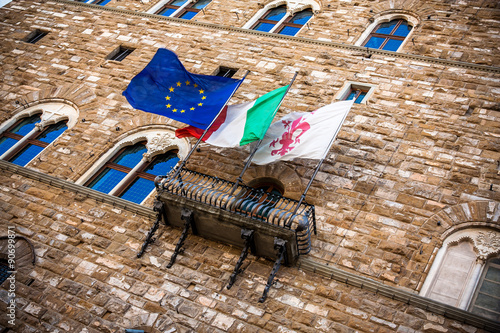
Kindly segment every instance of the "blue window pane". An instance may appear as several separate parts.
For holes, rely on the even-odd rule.
[[[0,156],[10,149],[12,146],[18,142],[17,140],[10,138],[4,137],[0,139]]]
[[[24,136],[33,130],[36,124],[40,122],[40,115],[36,115],[26,118],[22,121],[14,128],[9,132],[17,134]]]
[[[356,99],[354,103],[360,104],[366,95],[366,92],[360,92],[359,96]]]
[[[192,19],[197,13],[198,15],[198,12],[188,11],[186,12],[180,16],[180,18],[188,20]]]
[[[269,32],[274,26],[274,24],[264,23],[259,23],[253,30],[261,31],[265,32]]]
[[[371,37],[368,42],[364,45],[365,47],[377,49],[381,46],[385,39],[386,38],[375,37]]]
[[[177,9],[167,8],[157,13],[158,15],[167,16],[167,17],[172,15]]]
[[[307,23],[308,21],[312,16],[312,12],[307,10],[305,10],[295,15],[290,21],[292,23],[303,25]]]
[[[146,147],[142,144],[135,144],[137,145],[127,147],[113,162],[114,163],[125,166],[130,168],[134,168],[141,160],[143,156],[143,154],[147,151]]]
[[[267,20],[278,21],[280,20],[285,16],[286,12],[286,8],[284,7],[279,7],[271,10],[271,11],[263,18]]]
[[[403,22],[396,30],[393,34],[394,35],[404,37],[408,36],[408,35],[412,29],[412,28],[407,22]]]
[[[400,45],[401,45],[403,41],[399,40],[395,40],[391,39],[384,45],[383,50],[393,51],[397,51]]]
[[[291,36],[295,36],[296,34],[300,29],[301,28],[291,27],[285,26],[279,33],[279,34]]]
[[[40,146],[32,145],[30,144],[23,149],[17,154],[12,158],[10,162],[20,166],[24,166],[27,164],[43,150],[45,148]]]
[[[154,182],[143,178],[138,178],[119,196],[122,198],[139,204],[155,189]]]
[[[194,8],[199,9],[203,9],[205,7],[212,1],[210,0],[201,0],[199,1],[191,7]]]
[[[92,4],[101,5],[99,6],[104,6],[110,2],[112,0],[100,0],[96,1]]]
[[[356,97],[356,93],[358,92],[354,91],[351,91],[348,96],[347,96],[345,100],[351,100],[355,98]]]
[[[167,175],[177,163],[179,159],[176,155],[172,153],[161,155],[154,160],[152,164],[147,167],[147,168],[143,171],[156,176],[161,175]]]
[[[382,23],[378,29],[377,28],[376,33],[385,34],[390,34],[391,32],[397,24],[399,20],[393,20],[393,21]]]
[[[107,168],[100,173],[98,177],[97,177],[90,183],[88,187],[104,193],[109,193],[126,175],[126,173],[116,170]]]
[[[181,6],[187,2],[189,0],[175,0],[177,1],[172,1],[174,2],[170,3],[170,5],[175,6]]]
[[[66,124],[64,122],[60,122],[50,126],[42,132],[42,134],[35,139],[42,141],[43,142],[50,143],[54,141],[60,134],[64,132],[67,128]]]

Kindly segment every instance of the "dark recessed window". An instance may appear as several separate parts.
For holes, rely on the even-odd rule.
[[[0,259],[0,285],[11,275],[9,266],[7,260],[3,259]]]
[[[41,39],[46,35],[48,34],[48,32],[37,29],[36,30],[32,32],[26,37],[25,42],[29,43],[33,43],[33,44],[37,42]]]
[[[108,60],[121,61],[124,59],[136,49],[130,48],[129,48],[122,46],[120,46],[112,52],[110,54],[107,58]]]
[[[217,73],[215,74],[216,76],[232,78],[231,77],[239,70],[237,69],[227,67],[220,66],[218,69]]]

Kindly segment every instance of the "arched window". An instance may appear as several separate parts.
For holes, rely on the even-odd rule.
[[[391,51],[397,51],[411,31],[412,27],[406,20],[402,19],[395,19],[388,22],[384,22],[379,24],[374,28],[365,41],[362,46],[370,48],[386,50]]]
[[[140,204],[144,202],[155,189],[154,182],[156,176],[167,175],[178,163],[179,157],[186,156],[189,149],[189,143],[184,139],[176,139],[173,132],[162,130],[146,130],[126,137],[119,141],[112,150],[105,153],[76,183],[110,195],[117,196],[129,201]]]
[[[176,17],[189,20],[193,18],[197,14],[211,2],[211,0],[200,0],[196,1],[182,0],[170,0],[168,1],[163,1],[153,7],[149,12],[159,15],[170,17]]]
[[[143,161],[143,155],[148,151],[144,141],[139,143],[122,148],[118,153],[103,166],[99,172],[87,182],[86,186],[102,192],[111,194],[136,203],[140,203],[155,189],[154,180],[156,176],[168,174],[177,163],[179,159],[174,151],[170,151],[166,153],[154,156],[150,161]]]
[[[259,19],[251,29],[259,31],[269,32],[274,29],[277,24],[285,17],[286,13],[286,6],[282,6],[275,8],[271,9],[264,15]]]
[[[421,295],[455,307],[468,310],[479,315],[496,320],[500,319],[500,259],[498,255],[500,251],[500,232],[489,229],[467,229],[456,232],[446,238],[441,248],[438,252],[420,293]]]
[[[17,165],[25,166],[46,148],[50,144],[56,140],[69,126],[73,126],[76,122],[78,112],[72,107],[63,103],[47,103],[28,108],[9,121],[7,121],[2,127],[6,129],[0,134],[0,159],[6,160]]]
[[[286,1],[286,4],[281,5],[282,1],[274,1],[268,4],[253,17],[243,28],[266,32],[274,33],[291,36],[295,36],[310,19],[313,15],[313,10],[319,10],[319,6],[315,1],[309,0],[303,0],[299,1]]]
[[[472,299],[469,309],[471,312],[496,321],[500,321],[500,257],[495,257],[488,260],[486,264],[481,277],[477,285],[476,290]]]

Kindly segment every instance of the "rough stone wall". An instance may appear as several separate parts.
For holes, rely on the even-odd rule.
[[[394,1],[322,2],[322,10],[299,35],[317,42],[252,34],[236,30],[159,19],[53,1],[15,1],[0,10],[1,123],[23,108],[16,101],[33,103],[62,98],[77,105],[81,116],[77,125],[58,139],[57,146],[50,146],[29,167],[61,179],[76,181],[124,135],[152,124],[175,128],[183,125],[174,121],[132,109],[121,94],[131,78],[149,62],[158,47],[173,49],[190,72],[212,75],[220,65],[239,68],[238,78],[248,69],[252,71],[230,103],[245,102],[288,83],[296,70],[298,76],[277,117],[292,111],[309,111],[333,101],[346,80],[377,86],[367,105],[354,106],[306,199],[317,207],[318,235],[314,237],[311,258],[402,288],[418,292],[444,231],[456,225],[451,222],[437,229],[435,219],[451,207],[475,207],[477,201],[489,203],[475,219],[455,219],[498,227],[499,175],[499,68],[491,67],[479,68],[437,60],[455,60],[498,66],[498,4],[493,1],[474,2],[452,1]],[[7,174],[2,180],[2,224],[15,223],[21,233],[35,242],[41,261],[33,273],[34,284],[20,291],[26,323],[34,327],[40,323],[66,329],[60,321],[51,323],[51,318],[70,318],[67,325],[87,325],[99,330],[94,321],[125,327],[137,316],[164,326],[172,325],[210,331],[209,327],[239,331],[239,324],[254,332],[259,328],[276,331],[281,326],[303,331],[315,326],[341,331],[350,328],[377,332],[423,330],[422,321],[429,325],[442,325],[450,331],[459,330],[458,324],[375,295],[359,295],[359,302],[349,302],[359,291],[287,267],[279,272],[280,285],[271,289],[270,301],[262,305],[255,304],[272,265],[254,257],[246,271],[238,279],[238,288],[228,291],[222,288],[239,255],[239,250],[193,237],[171,271],[164,267],[181,232],[168,227],[149,250],[161,266],[147,258],[137,260],[134,255],[152,221],[127,212]],[[407,43],[402,53],[436,57],[434,61],[374,52],[369,59],[364,51],[338,47],[327,42],[353,44],[369,23],[369,18],[392,8],[408,10],[422,20],[414,34],[415,45]],[[194,154],[188,167],[233,181],[243,166],[249,148],[224,149],[202,146],[201,152]],[[198,21],[240,27],[261,8],[258,1],[213,1]],[[289,179],[291,197],[300,196],[316,164],[312,161],[299,160],[285,163],[287,172],[265,167],[250,167],[245,181],[262,174]],[[123,62],[104,60],[119,44],[136,48]],[[154,3],[118,1],[107,6],[146,12]],[[23,37],[37,28],[51,32],[35,45],[22,42]],[[388,307],[387,313],[367,308],[376,303]]]
[[[36,264],[31,271],[24,268],[24,276],[16,275],[16,324],[13,328],[15,332],[122,332],[126,328],[144,328],[148,332],[351,332],[484,332],[480,329],[383,296],[309,273],[302,272],[293,267],[282,267],[266,301],[258,304],[271,267],[268,261],[250,256],[232,288],[226,290],[226,284],[239,256],[239,249],[208,241],[191,234],[186,241],[185,250],[170,270],[166,267],[181,231],[177,229],[162,226],[160,236],[141,259],[135,258],[151,220],[74,193],[60,189],[7,172],[0,174],[0,226],[4,231],[8,225],[15,224],[17,235],[29,238],[36,248]],[[0,290],[0,311],[7,314],[8,299],[5,282]],[[9,327],[6,316],[1,315],[0,326]]]

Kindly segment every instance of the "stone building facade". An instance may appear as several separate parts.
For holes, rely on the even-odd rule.
[[[155,332],[490,332],[499,331],[498,257],[500,250],[500,22],[500,4],[496,1],[428,1],[210,0],[191,20],[154,14],[161,5],[155,0],[112,0],[102,4],[62,0],[15,0],[0,9],[1,90],[0,134],[4,141],[19,121],[36,116],[41,118],[30,134],[65,122],[60,134],[24,165],[14,164],[9,150],[0,156],[0,245],[5,277],[0,293],[0,325],[4,332],[124,332],[127,328]],[[117,151],[140,141],[147,141],[149,155],[174,151],[182,161],[196,141],[175,138],[172,133],[185,125],[169,118],[133,109],[122,94],[133,77],[145,67],[159,48],[172,49],[191,73],[215,75],[225,68],[233,69],[235,79],[250,72],[229,103],[244,103],[289,83],[295,72],[297,76],[275,119],[295,111],[312,111],[359,90],[367,95],[360,103],[355,103],[305,198],[315,208],[317,234],[311,236],[311,251],[279,269],[265,301],[259,303],[275,259],[249,254],[231,289],[225,288],[242,248],[190,233],[173,267],[167,267],[183,229],[162,224],[141,258],[136,257],[156,217],[153,192],[139,204],[89,189],[88,182]],[[247,185],[264,180],[278,184],[284,196],[298,201],[312,175],[318,161],[300,159],[260,166],[251,165],[242,180]],[[204,144],[189,158],[188,169],[229,181],[236,181],[251,147],[219,148]],[[281,23],[305,11],[311,15],[294,35],[255,30],[260,18],[280,6],[286,10]],[[395,51],[363,46],[382,23],[404,21],[410,28]],[[15,248],[14,272],[8,268],[11,248]],[[123,59],[113,60],[117,52],[128,51]],[[187,1],[177,13],[194,4]]]

